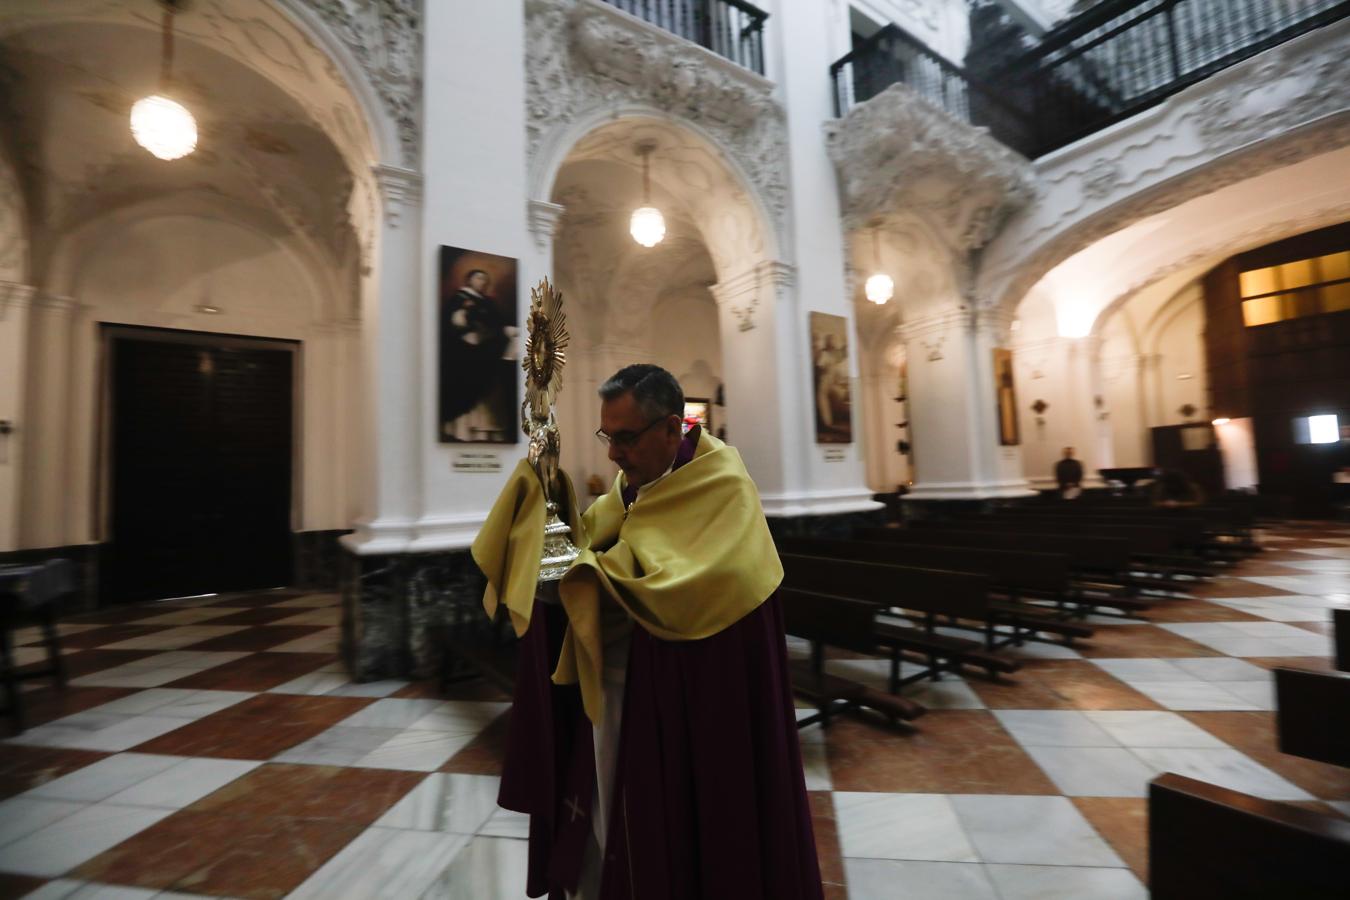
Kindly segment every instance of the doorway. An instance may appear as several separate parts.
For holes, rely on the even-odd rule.
[[[110,533],[101,591],[103,604],[280,586],[290,582],[295,357],[299,343],[167,330],[104,326],[110,381],[108,430]]]

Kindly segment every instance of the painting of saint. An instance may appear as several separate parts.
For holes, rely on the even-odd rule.
[[[813,373],[813,394],[816,425],[816,438],[818,443],[852,443],[850,382],[848,354],[847,321],[844,317],[812,312],[810,316],[811,354]]]
[[[440,248],[439,321],[438,440],[449,443],[515,443],[519,439],[517,333],[516,260],[496,255],[445,246]]]
[[[996,348],[992,350],[995,381],[1000,445],[1011,446],[1020,444],[1020,435],[1018,422],[1013,372],[1012,350]]]

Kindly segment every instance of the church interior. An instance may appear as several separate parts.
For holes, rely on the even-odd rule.
[[[0,19],[0,898],[524,898],[538,822],[498,804],[526,638],[486,595],[475,543],[517,465],[537,461],[526,372],[541,340],[533,297],[556,288],[566,317],[550,344],[561,372],[543,411],[578,514],[624,486],[596,392],[626,365],[656,363],[683,388],[683,427],[734,447],[754,485],[784,573],[777,592],[822,895],[831,899],[1345,897],[1350,860],[1350,2],[1306,0],[4,0]]]

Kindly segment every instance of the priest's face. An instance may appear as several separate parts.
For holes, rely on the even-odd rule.
[[[601,430],[610,437],[608,448],[608,458],[617,464],[624,474],[630,487],[640,487],[661,476],[672,464],[682,437],[680,416],[671,415],[653,420],[645,414],[630,392],[611,399],[602,400],[601,413]]]

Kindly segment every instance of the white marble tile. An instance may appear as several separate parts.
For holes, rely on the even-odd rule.
[[[274,757],[274,761],[281,763],[350,766],[400,733],[400,729],[351,727],[338,725],[330,728],[312,738],[298,744]]]
[[[473,740],[474,735],[423,731],[409,729],[396,734],[354,762],[353,766],[429,772],[436,770],[461,749]]]
[[[949,799],[941,794],[900,794],[835,791],[833,797],[842,856],[958,862],[977,862],[978,857],[965,832]]]
[[[850,900],[987,900],[1000,900],[982,864],[858,858],[845,858],[844,866]]]
[[[1239,635],[1231,629],[1231,623],[1225,622],[1207,622],[1203,623],[1160,623],[1159,627],[1190,640],[1201,642],[1209,638],[1220,638],[1235,637]]]
[[[1067,796],[1143,797],[1147,796],[1147,783],[1157,773],[1128,750],[1120,748],[1053,747],[1027,747],[1026,751],[1061,791]]]
[[[1199,711],[1220,711],[1257,710],[1263,708],[1252,701],[1244,699],[1225,689],[1225,685],[1196,681],[1177,682],[1144,682],[1133,684],[1134,688],[1170,710]]]
[[[528,839],[529,831],[529,816],[515,811],[497,808],[477,832],[483,836],[522,839]]]
[[[213,638],[235,633],[250,627],[241,625],[228,626],[191,625],[171,628],[163,631],[127,639],[110,644],[102,645],[102,649],[135,649],[178,650]]]
[[[434,710],[415,722],[409,727],[414,730],[436,731],[452,734],[478,734],[507,710],[512,704],[503,702],[453,701],[443,701]]]
[[[1336,574],[1350,576],[1350,554],[1345,558],[1311,559],[1307,561],[1287,561],[1281,564],[1287,567],[1309,572]],[[1328,554],[1336,552],[1328,550]]]
[[[519,900],[525,895],[526,877],[528,866],[528,846],[527,841],[479,836],[470,842],[422,895],[421,900]]]
[[[454,773],[432,773],[394,805],[374,824],[380,827],[475,834],[497,810],[496,799],[500,786],[500,777]]]
[[[0,849],[0,871],[50,878],[58,876],[109,849],[172,814],[173,810],[118,806],[106,802],[84,808]]]
[[[145,690],[94,708],[98,712],[129,714],[142,714],[151,713],[156,716],[191,719],[197,719],[234,705],[253,696],[252,692],[157,688]]]
[[[1267,677],[1263,680],[1251,681],[1233,681],[1221,683],[1222,688],[1247,702],[1254,704],[1261,710],[1274,711],[1277,707],[1273,677]]]
[[[210,651],[176,650],[157,654],[126,664],[126,668],[169,668],[193,671],[202,671],[252,655],[246,651]]]
[[[1124,866],[1123,862],[1098,834],[1067,797],[998,795],[948,795],[958,817],[981,859],[987,863],[1009,863],[1066,866]]]
[[[349,677],[343,672],[334,672],[321,670],[297,678],[278,686],[271,688],[268,692],[275,693],[309,695],[325,695],[352,683]]]
[[[1247,580],[1266,586],[1299,594],[1316,595],[1335,592],[1344,592],[1346,588],[1346,576],[1338,573],[1310,573],[1302,575],[1295,575],[1252,577]]]
[[[203,606],[176,609],[169,612],[160,612],[143,619],[139,619],[128,623],[134,625],[146,625],[173,626],[197,624],[245,611],[245,608],[218,607]]]
[[[410,682],[402,680],[382,680],[363,683],[348,683],[328,692],[328,696],[362,697],[383,698],[407,686]]]
[[[999,649],[1002,654],[1021,659],[1081,659],[1083,655],[1075,649],[1056,643],[1050,643],[1035,641],[1029,641],[1021,646],[1008,645]]]
[[[1096,900],[1147,900],[1148,892],[1129,869],[1111,868],[1086,868],[1020,865],[991,865],[986,867],[987,873],[997,889],[1002,900],[1082,900],[1087,897]]]
[[[1170,682],[1185,681],[1194,677],[1176,666],[1170,660],[1153,658],[1097,658],[1090,661],[1111,675],[1131,685],[1146,682]]]
[[[1070,710],[994,710],[994,715],[1008,732],[1023,746],[1084,747],[1117,747],[1119,743],[1080,711]]]
[[[46,639],[42,629],[36,625],[17,629],[13,632],[12,639],[16,647],[40,642]],[[66,635],[81,633],[100,628],[107,628],[112,626],[102,624],[58,623],[56,627],[58,637]]]
[[[83,712],[37,727],[8,740],[21,744],[116,752],[124,751],[189,723],[187,719],[152,716],[123,716]]]
[[[87,804],[72,801],[46,798],[35,795],[30,791],[0,802],[0,847],[26,836],[84,808]]]
[[[1314,557],[1325,557],[1346,560],[1350,560],[1350,547],[1344,546],[1328,546],[1317,548],[1303,548],[1295,549],[1295,552]],[[1350,543],[1346,541],[1336,541],[1340,544]]]
[[[1222,741],[1175,713],[1159,711],[1106,710],[1085,711],[1085,716],[1111,735],[1118,742],[1125,747],[1200,748],[1227,748]]]
[[[1304,630],[1290,625],[1278,622],[1237,622],[1227,623],[1230,629],[1244,637],[1256,638],[1295,639],[1306,637],[1308,633]]]
[[[928,680],[918,681],[905,686],[901,690],[901,695],[917,702],[929,709],[985,709],[985,703],[973,689],[961,679],[945,674],[942,680],[935,682]]]
[[[268,652],[299,652],[303,653],[332,652],[337,650],[340,637],[339,633],[340,629],[336,627],[331,627],[270,648]]]
[[[1329,636],[1308,633],[1302,637],[1287,639],[1278,639],[1273,642],[1275,646],[1275,652],[1269,653],[1270,656],[1331,656],[1331,640]]]
[[[1310,794],[1236,750],[1230,749],[1202,749],[1140,748],[1132,751],[1146,764],[1161,772],[1172,772],[1238,791],[1273,800],[1314,800]]]
[[[151,898],[167,898],[173,895],[152,889],[148,889],[81,881],[70,879],[59,879],[49,882],[37,890],[24,896],[24,900],[151,900]]]
[[[111,796],[108,802],[121,805],[157,807],[172,809],[181,809],[212,793],[261,765],[260,761],[205,758],[189,758]]]
[[[70,683],[79,686],[95,686],[141,688],[158,687],[195,674],[198,670],[190,669],[134,667],[123,665],[71,679]]]
[[[822,741],[802,741],[800,744],[806,791],[820,791],[832,789],[832,778],[829,767],[826,744]]]
[[[1170,663],[1190,676],[1208,682],[1249,681],[1268,677],[1267,670],[1239,659],[1219,657],[1171,658]]]
[[[1350,818],[1350,801],[1325,801],[1329,805],[1348,818]]]
[[[370,827],[316,871],[288,896],[288,900],[305,900],[344,897],[401,900],[419,896],[430,887],[470,841],[470,836]]]
[[[344,726],[406,729],[436,710],[444,701],[433,699],[413,699],[388,698],[375,701],[337,724]]]
[[[22,796],[64,800],[91,804],[105,800],[185,761],[186,757],[135,753],[120,753],[103,759],[32,789]]]

